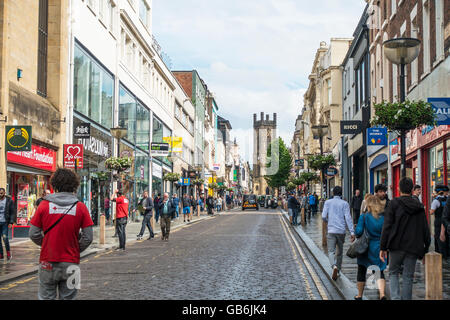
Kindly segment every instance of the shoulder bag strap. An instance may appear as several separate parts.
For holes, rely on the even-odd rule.
[[[44,232],[44,236],[60,222],[70,211],[79,201],[76,201],[76,202],[72,204],[72,205],[58,220],[50,227],[45,231]]]

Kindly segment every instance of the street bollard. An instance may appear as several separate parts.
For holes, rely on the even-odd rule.
[[[442,255],[438,253],[434,252],[430,252],[425,255],[425,278],[426,300],[442,300],[443,296],[442,259]]]
[[[105,229],[106,217],[103,215],[101,215],[100,218],[100,235],[99,244],[101,245],[105,244]]]
[[[301,211],[301,221],[302,227],[305,227],[306,225],[305,208],[302,208]]]
[[[155,217],[153,214],[150,220],[150,222],[153,232],[155,231]]]
[[[322,220],[322,245],[325,249],[327,246],[327,222],[326,222]]]
[[[200,214],[200,207],[201,206],[197,205],[197,215],[199,218]]]

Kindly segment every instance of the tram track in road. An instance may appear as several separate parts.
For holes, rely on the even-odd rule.
[[[292,230],[285,217],[278,211],[280,222],[290,245],[295,259],[297,263],[308,293],[312,299],[320,298],[323,300],[339,300],[344,299],[340,293],[330,281],[324,271],[298,235],[294,232]],[[311,293],[314,291],[318,292],[318,296]]]

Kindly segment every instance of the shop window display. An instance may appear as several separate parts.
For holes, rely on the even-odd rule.
[[[436,184],[444,184],[444,164],[443,143],[442,143],[430,149],[429,154],[429,175],[431,179],[429,194],[430,194],[430,204],[434,196],[434,191]]]

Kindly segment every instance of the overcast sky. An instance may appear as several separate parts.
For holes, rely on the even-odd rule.
[[[233,128],[232,136],[236,137],[241,149],[241,155],[252,164],[253,113],[268,112],[271,118],[274,112],[278,113],[278,133],[289,146],[295,126],[295,120],[303,105],[303,95],[308,85],[308,78],[316,51],[322,40],[328,43],[331,37],[351,37],[361,16],[366,3],[362,0],[168,0],[153,0],[153,32],[163,51],[170,56],[172,63],[172,70],[197,70],[215,97],[219,107],[219,115],[229,120]]]

